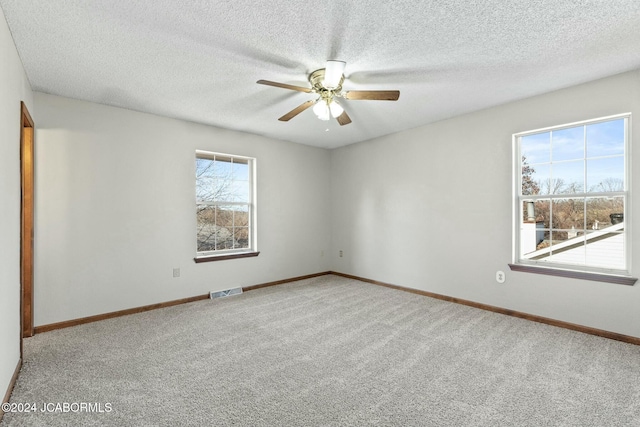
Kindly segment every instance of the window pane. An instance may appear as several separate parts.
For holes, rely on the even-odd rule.
[[[550,143],[550,132],[545,133],[524,136],[520,138],[520,142],[521,154],[528,164],[542,163],[546,163],[550,162],[550,152],[551,148]]]
[[[624,119],[620,119],[588,125],[586,128],[587,150],[587,157],[618,155],[624,155]]]
[[[621,269],[625,269],[625,245],[624,241],[625,237],[623,232],[598,232],[592,231],[587,233],[586,257],[586,261],[588,265],[605,268]]]
[[[563,230],[552,230],[553,242],[551,246],[550,260],[551,262],[574,265],[585,265],[586,256],[585,253],[585,237],[584,232],[579,233],[579,235],[573,236],[572,232],[568,232]]]
[[[624,191],[624,157],[613,157],[611,158],[604,158],[587,160],[587,187],[589,192]]]
[[[234,212],[233,206],[218,206],[215,208],[216,212],[216,250],[227,249],[233,249],[233,234]]]
[[[228,200],[238,202],[242,202],[249,203],[249,181],[233,181],[230,187],[231,199]]]
[[[233,163],[232,170],[232,179],[235,181],[249,181],[249,169],[248,160],[244,159],[235,159]]]
[[[583,232],[585,227],[584,222],[584,209],[585,203],[583,198],[568,198],[566,199],[557,199],[553,200],[552,219],[552,228],[559,230],[563,230],[570,237],[575,237],[579,234],[584,234]]]
[[[234,220],[234,206],[218,206],[215,208],[216,212],[216,225],[220,227],[228,228],[230,231],[233,226]]]
[[[624,222],[624,197],[612,197],[610,198],[588,198],[586,203],[587,207],[587,215],[586,222],[587,230],[601,230],[611,226]]]
[[[521,170],[522,180],[522,195],[535,195],[540,193],[540,188],[538,183],[536,182],[534,174],[536,173],[536,169],[526,163],[523,157],[523,162]]]
[[[550,228],[549,219],[549,212],[550,200],[538,200],[534,202],[532,201],[523,201],[522,208],[522,223],[541,223],[543,228]]]
[[[196,160],[196,200],[211,201],[211,190],[213,183],[214,176],[213,169],[213,161],[208,159],[198,158]]]
[[[552,168],[552,178],[550,182],[551,188],[551,194],[557,194],[580,193],[584,192],[584,160],[580,160],[578,161],[574,161],[557,163],[553,163]]]
[[[546,229],[540,231],[542,237],[539,241],[537,245],[536,249],[539,250],[550,248],[551,244],[551,231]]]
[[[584,159],[584,126],[565,129],[552,132],[552,162],[566,160]]]
[[[216,250],[232,249],[234,248],[232,231],[226,228],[220,230],[216,243]]]
[[[521,231],[520,237],[521,253],[521,257],[537,250],[538,245],[543,242],[545,235],[545,231],[549,231],[544,229],[544,222],[542,221],[538,222],[535,220],[536,216],[540,212],[536,212],[536,203],[531,201],[525,201],[523,204],[523,210],[522,221],[520,225]],[[546,205],[548,207],[548,201]]]
[[[234,227],[241,226],[245,227],[249,225],[249,206],[235,206],[234,219]]]
[[[558,244],[567,240],[568,238],[567,231],[563,230],[552,229],[551,232],[552,239],[551,244],[552,247]]]
[[[196,177],[198,178],[211,177],[213,172],[213,160],[209,159],[201,158],[196,158]]]
[[[216,232],[215,217],[215,208],[202,205],[197,205],[197,251],[210,251],[215,249]]]
[[[217,156],[214,165],[214,178],[210,192],[210,201],[232,201],[231,176],[231,172],[232,162],[225,160],[220,160]]]
[[[234,245],[236,249],[240,248],[244,249],[249,247],[249,236],[248,227],[234,227]]]
[[[226,161],[213,160],[204,158],[196,158],[196,198],[200,201],[231,201],[232,193],[230,177],[231,175],[231,163]]]
[[[550,194],[550,188],[549,184],[550,180],[550,164],[536,164],[538,165],[526,166],[523,167],[522,184],[523,195],[532,194]]]
[[[232,163],[230,159],[223,158],[216,156],[214,163],[214,175],[219,179],[231,179]]]

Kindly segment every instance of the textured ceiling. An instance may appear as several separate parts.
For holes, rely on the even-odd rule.
[[[419,126],[434,121],[634,69],[640,68],[640,0],[494,0],[462,1],[446,0],[344,1],[274,0],[267,2],[240,0],[196,1],[144,0],[87,1],[83,0],[0,0],[5,16],[34,90],[328,148],[336,147]],[[344,90],[401,90],[400,101],[341,101],[354,123],[340,127],[336,121],[322,122],[309,109],[287,123],[276,119],[314,95],[255,84],[259,78],[308,87],[307,74],[323,66],[327,58],[346,61]]]

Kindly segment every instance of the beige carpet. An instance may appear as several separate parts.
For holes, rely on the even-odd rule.
[[[334,276],[320,277],[258,290],[219,300],[198,302],[36,335],[25,341],[25,363],[10,402],[35,404],[40,411],[45,403],[56,412],[6,413],[1,426],[439,426],[640,426],[640,347]]]

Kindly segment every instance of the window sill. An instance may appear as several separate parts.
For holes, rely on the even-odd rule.
[[[255,257],[261,253],[258,251],[255,252],[244,252],[228,254],[218,255],[211,255],[198,257],[194,258],[195,263],[209,262],[227,260],[240,258]]]
[[[521,264],[508,264],[511,270],[524,272],[562,277],[611,283],[624,285],[633,286],[638,279],[633,277],[599,273],[585,272],[552,268],[525,265]]]

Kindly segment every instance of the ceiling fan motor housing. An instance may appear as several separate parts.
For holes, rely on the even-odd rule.
[[[335,96],[339,96],[342,90],[342,85],[344,81],[344,75],[341,76],[338,86],[332,89],[329,89],[323,86],[324,79],[325,75],[325,68],[319,69],[313,72],[309,76],[309,81],[313,87],[314,91],[320,95],[322,99],[331,99]]]

